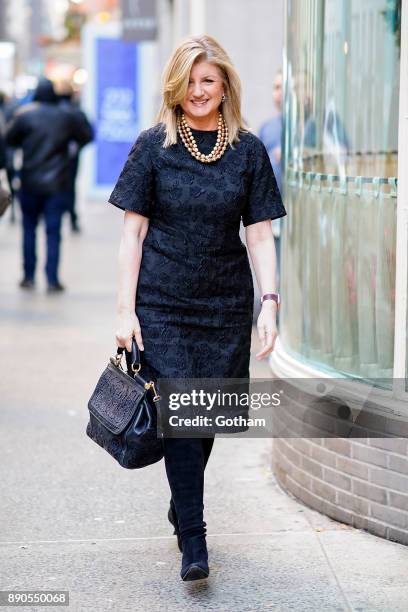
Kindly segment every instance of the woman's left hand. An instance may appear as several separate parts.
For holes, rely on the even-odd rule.
[[[262,359],[268,355],[273,351],[275,343],[278,333],[276,323],[276,314],[277,306],[275,302],[267,300],[263,304],[257,322],[257,327],[259,339],[263,348],[256,355],[256,359]]]

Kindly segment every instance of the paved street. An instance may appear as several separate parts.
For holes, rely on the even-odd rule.
[[[87,401],[107,358],[114,350],[116,262],[122,216],[115,208],[100,204],[89,204],[83,215],[83,234],[73,236],[65,223],[61,280],[69,288],[64,296],[45,296],[42,274],[44,259],[42,228],[37,290],[31,295],[16,288],[20,276],[20,226],[10,226],[8,219],[0,219],[1,302],[0,321],[1,355],[1,479],[0,590],[61,589],[70,591],[70,611],[189,612],[193,610],[236,611],[364,611],[405,612],[408,608],[408,548],[343,525],[306,508],[281,490],[270,471],[271,440],[217,438],[206,472],[206,513],[211,579],[198,583],[183,583],[179,576],[181,557],[166,516],[170,494],[162,462],[139,471],[125,471],[86,437]],[[268,376],[268,363],[252,360],[252,376]],[[254,336],[253,353],[258,349]]]

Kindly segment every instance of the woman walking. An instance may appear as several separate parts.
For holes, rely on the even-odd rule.
[[[166,66],[163,77],[163,99],[156,125],[139,134],[108,202],[126,211],[119,253],[118,326],[116,343],[130,350],[133,336],[142,352],[143,371],[146,378],[248,378],[254,294],[252,277],[247,252],[239,236],[241,217],[246,230],[246,240],[263,300],[257,326],[262,348],[256,357],[260,359],[272,352],[277,334],[275,279],[276,253],[270,221],[286,214],[267,152],[261,141],[247,129],[241,117],[239,78],[226,52],[211,36],[190,37],[176,49]],[[209,575],[205,522],[203,516],[204,471],[215,438],[163,438],[165,467],[172,495],[168,516],[182,552],[181,579],[192,581]]]

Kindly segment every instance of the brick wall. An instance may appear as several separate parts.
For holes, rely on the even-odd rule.
[[[315,438],[295,437],[297,438],[276,438],[273,442],[273,469],[281,485],[309,506],[337,520],[368,531],[379,536],[408,545],[408,440],[400,438],[366,438],[350,439],[329,437]]]

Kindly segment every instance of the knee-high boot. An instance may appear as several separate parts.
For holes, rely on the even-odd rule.
[[[181,534],[180,533],[177,514],[174,502],[171,496],[170,502],[170,506],[168,512],[168,516],[169,522],[173,525],[174,529],[173,533],[177,536],[178,546],[180,551],[182,552]],[[204,466],[204,471],[206,466],[213,447],[214,441],[214,437],[210,437],[201,439],[202,443]]]
[[[165,464],[168,479],[177,516],[179,546],[183,553],[182,566],[180,574],[183,580],[193,580],[207,577],[209,573],[208,562],[208,556],[206,544],[206,524],[203,517],[204,469],[205,464],[204,457],[204,446],[200,438],[173,438],[163,439]]]
[[[193,535],[206,535],[206,525],[203,519],[204,465],[203,445],[200,438],[163,438],[165,465],[178,525],[178,531],[181,538]]]

